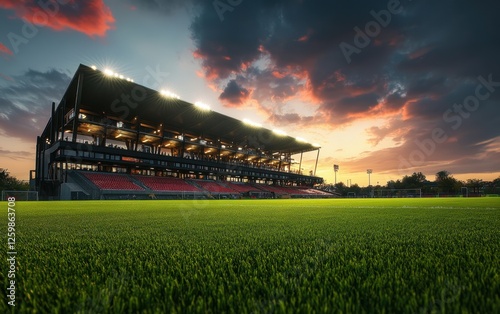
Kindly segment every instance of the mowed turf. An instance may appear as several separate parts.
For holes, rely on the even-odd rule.
[[[500,198],[454,199],[380,199],[193,201],[124,201],[16,202],[16,247],[17,251],[16,292],[16,312],[51,313],[283,313],[309,312],[328,313],[500,313]],[[13,310],[7,306],[7,254],[3,253],[1,273],[3,295],[0,312]],[[7,240],[7,203],[3,202],[2,239],[5,253]]]

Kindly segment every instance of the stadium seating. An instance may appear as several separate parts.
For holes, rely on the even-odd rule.
[[[81,172],[83,175],[99,188],[103,190],[127,190],[140,191],[144,189],[133,182],[127,175],[121,174],[101,173],[85,172]]]
[[[277,197],[285,197],[283,196],[312,198],[323,197],[332,197],[333,194],[319,190],[307,187],[300,187],[280,186],[261,184],[227,182],[223,182],[211,180],[185,180],[180,178],[133,175],[114,173],[103,173],[79,171],[79,174],[87,179],[100,189],[104,191],[108,191],[114,195],[119,191],[129,192],[134,190],[147,196],[150,191],[161,193],[162,192],[170,196],[169,192],[189,192],[201,195],[203,192],[212,194],[243,195],[254,192],[265,198],[273,195]]]
[[[183,180],[178,178],[168,177],[161,177],[139,176],[134,177],[149,188],[154,191],[191,192],[201,192],[198,188],[188,183]]]
[[[225,182],[225,185],[237,192],[242,193],[247,193],[253,191],[258,191],[260,190],[256,188],[251,185],[243,183],[237,183],[229,182]]]
[[[289,188],[276,186],[260,184],[255,184],[254,186],[263,191],[267,192],[274,193],[277,195],[283,195],[292,194],[293,190]]]
[[[195,180],[197,181],[193,181],[205,190],[211,193],[230,194],[238,194],[240,193],[230,188],[226,187],[219,183],[215,181],[205,181]]]

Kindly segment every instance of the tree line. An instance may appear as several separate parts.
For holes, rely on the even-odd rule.
[[[29,190],[29,183],[24,181],[19,180],[16,178],[10,175],[7,169],[0,168],[0,191],[6,190],[25,191]]]
[[[462,181],[454,178],[452,174],[444,170],[436,173],[434,181],[429,181],[422,172],[415,172],[411,175],[406,175],[400,179],[388,181],[386,185],[378,185],[367,187],[362,187],[357,184],[353,184],[348,186],[342,182],[335,184],[326,184],[321,188],[329,191],[338,193],[342,196],[354,195],[358,196],[367,195],[365,196],[375,195],[375,191],[386,190],[421,189],[422,196],[441,195],[458,195],[466,193],[470,196],[478,196],[490,194],[500,194],[500,177],[492,181],[484,181],[480,179],[469,179]],[[465,192],[463,188],[468,188]]]

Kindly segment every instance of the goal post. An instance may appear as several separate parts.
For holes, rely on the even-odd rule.
[[[9,197],[14,197],[16,201],[37,201],[39,200],[38,195],[38,191],[15,191],[3,190],[2,193],[1,200],[6,202]]]
[[[415,189],[378,189],[374,191],[374,197],[383,198],[421,198],[422,196],[422,190],[419,188]]]

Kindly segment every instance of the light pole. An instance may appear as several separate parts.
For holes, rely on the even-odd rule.
[[[369,180],[369,186],[368,184],[369,188],[371,186],[370,175],[372,174],[373,170],[371,169],[367,169],[367,172]]]
[[[334,164],[333,166],[335,174],[335,186],[337,183],[337,173],[339,169],[339,165]]]

